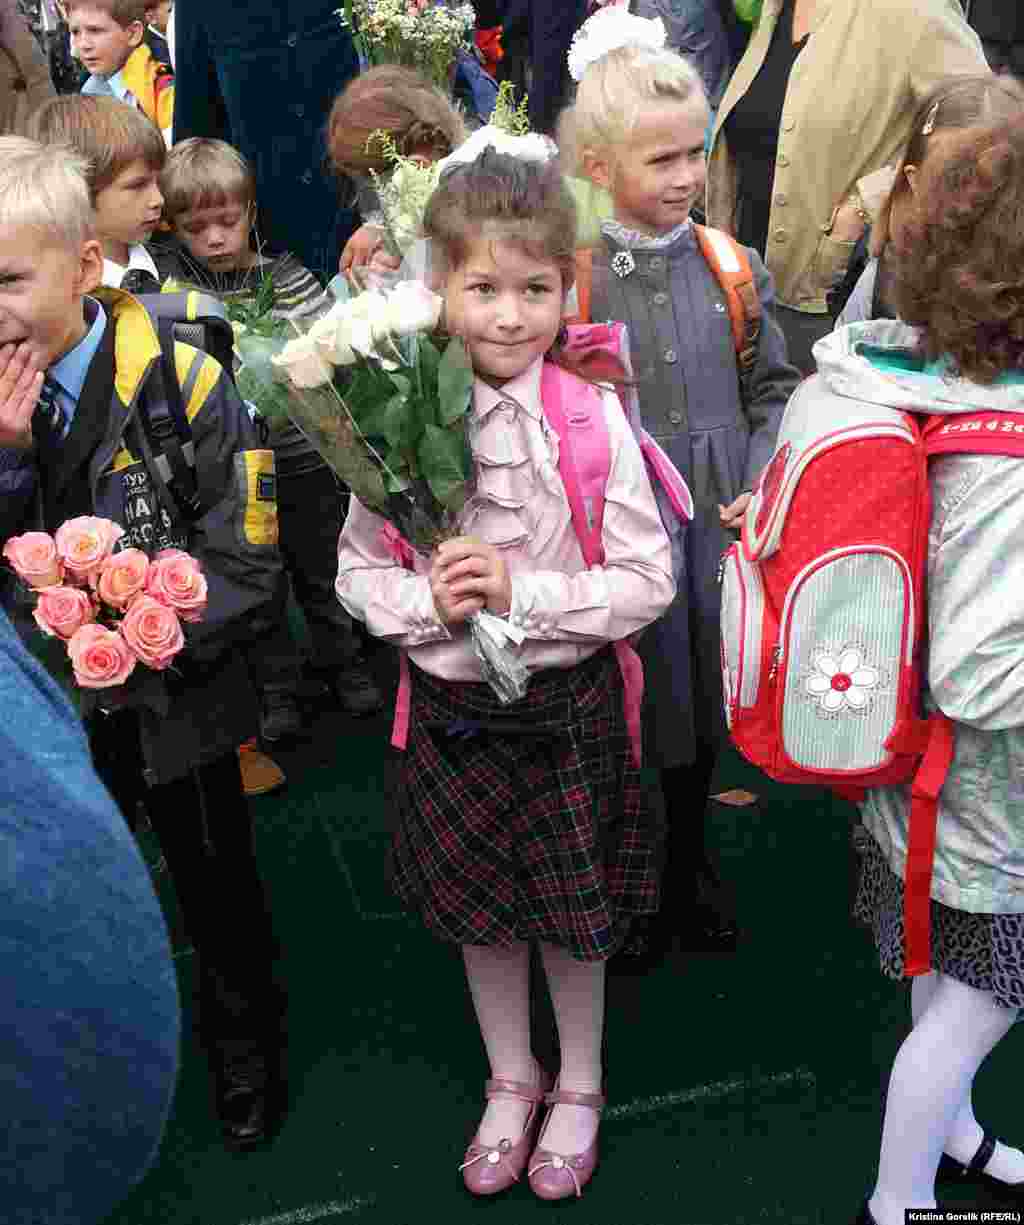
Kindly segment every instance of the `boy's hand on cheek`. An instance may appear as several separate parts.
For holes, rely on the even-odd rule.
[[[32,417],[37,405],[44,378],[43,372],[37,369],[35,357],[27,344],[23,342],[16,347],[10,344],[0,347],[0,447],[27,451],[33,444]]]
[[[431,572],[431,587],[443,621],[444,616],[435,586],[435,579],[445,598],[453,602],[468,602],[476,605],[460,619],[464,619],[484,606],[492,613],[503,615],[510,611],[512,596],[511,580],[507,565],[499,551],[489,544],[472,537],[459,537],[443,543],[436,552]]]

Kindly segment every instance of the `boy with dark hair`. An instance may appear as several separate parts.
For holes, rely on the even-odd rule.
[[[165,547],[184,547],[199,559],[208,580],[209,602],[203,621],[191,626],[174,670],[138,673],[116,690],[83,690],[83,713],[97,770],[125,814],[143,798],[165,856],[189,935],[201,956],[202,1029],[215,1069],[218,1107],[226,1143],[247,1148],[266,1136],[280,1044],[280,996],[272,980],[275,941],[252,845],[252,825],[234,748],[252,733],[253,695],[235,646],[273,622],[280,585],[272,452],[261,449],[249,414],[216,360],[184,344],[174,347],[175,370],[192,430],[198,507],[188,518],[166,492],[144,424],[147,406],[160,394],[161,348],[153,323],[141,304],[121,290],[101,289],[103,251],[96,237],[84,159],[64,148],[7,136],[0,139],[0,541],[34,527],[50,531],[79,514],[108,517],[128,529],[132,544],[152,554]]]
[[[174,75],[169,65],[158,62],[144,40],[147,8],[146,0],[66,0],[65,5],[75,55],[92,74],[82,87],[83,94],[110,95],[137,108],[153,121],[170,145],[174,103]]]

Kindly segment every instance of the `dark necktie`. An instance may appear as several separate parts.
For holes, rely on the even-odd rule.
[[[60,386],[57,381],[47,376],[43,382],[34,416],[51,445],[59,444],[66,434],[68,421],[67,415],[59,400]]]

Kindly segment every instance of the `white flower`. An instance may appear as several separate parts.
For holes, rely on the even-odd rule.
[[[630,14],[625,5],[608,5],[597,10],[580,28],[574,36],[567,57],[569,73],[574,81],[579,82],[589,66],[613,51],[626,46],[633,46],[654,50],[662,49],[666,44],[666,31],[661,18],[647,19]]]
[[[387,296],[388,308],[386,318],[387,327],[392,334],[398,336],[408,335],[417,332],[430,332],[436,327],[444,300],[429,290],[423,283],[416,281],[404,281],[397,284]]]
[[[867,706],[870,695],[869,691],[877,687],[881,678],[878,670],[864,664],[861,652],[854,648],[847,648],[837,658],[832,652],[822,651],[814,659],[815,673],[805,681],[806,692],[819,701],[823,711],[835,713],[846,707],[859,711]]]
[[[333,377],[331,368],[321,357],[308,334],[288,341],[281,353],[272,357],[272,363],[286,373],[289,380],[296,388],[304,389],[315,388],[330,383]]]
[[[345,366],[355,363],[356,353],[343,339],[339,338],[340,325],[345,315],[347,302],[337,302],[328,313],[314,323],[307,334],[320,357],[334,366]]]
[[[474,162],[487,147],[492,147],[498,152],[532,161],[546,162],[556,155],[557,149],[553,141],[548,138],[535,133],[524,136],[513,136],[498,128],[489,125],[477,130],[461,145],[438,163],[440,171],[451,165]]]

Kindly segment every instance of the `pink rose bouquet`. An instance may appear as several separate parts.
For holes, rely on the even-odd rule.
[[[1,552],[22,581],[35,592],[34,620],[46,636],[64,642],[77,686],[85,689],[104,689],[124,684],[139,662],[155,672],[169,668],[185,644],[182,622],[200,622],[207,604],[207,581],[197,560],[183,550],[162,550],[152,561],[142,549],[117,549],[124,530],[111,520],[85,515],[62,524],[54,536],[34,531],[7,540]]]

